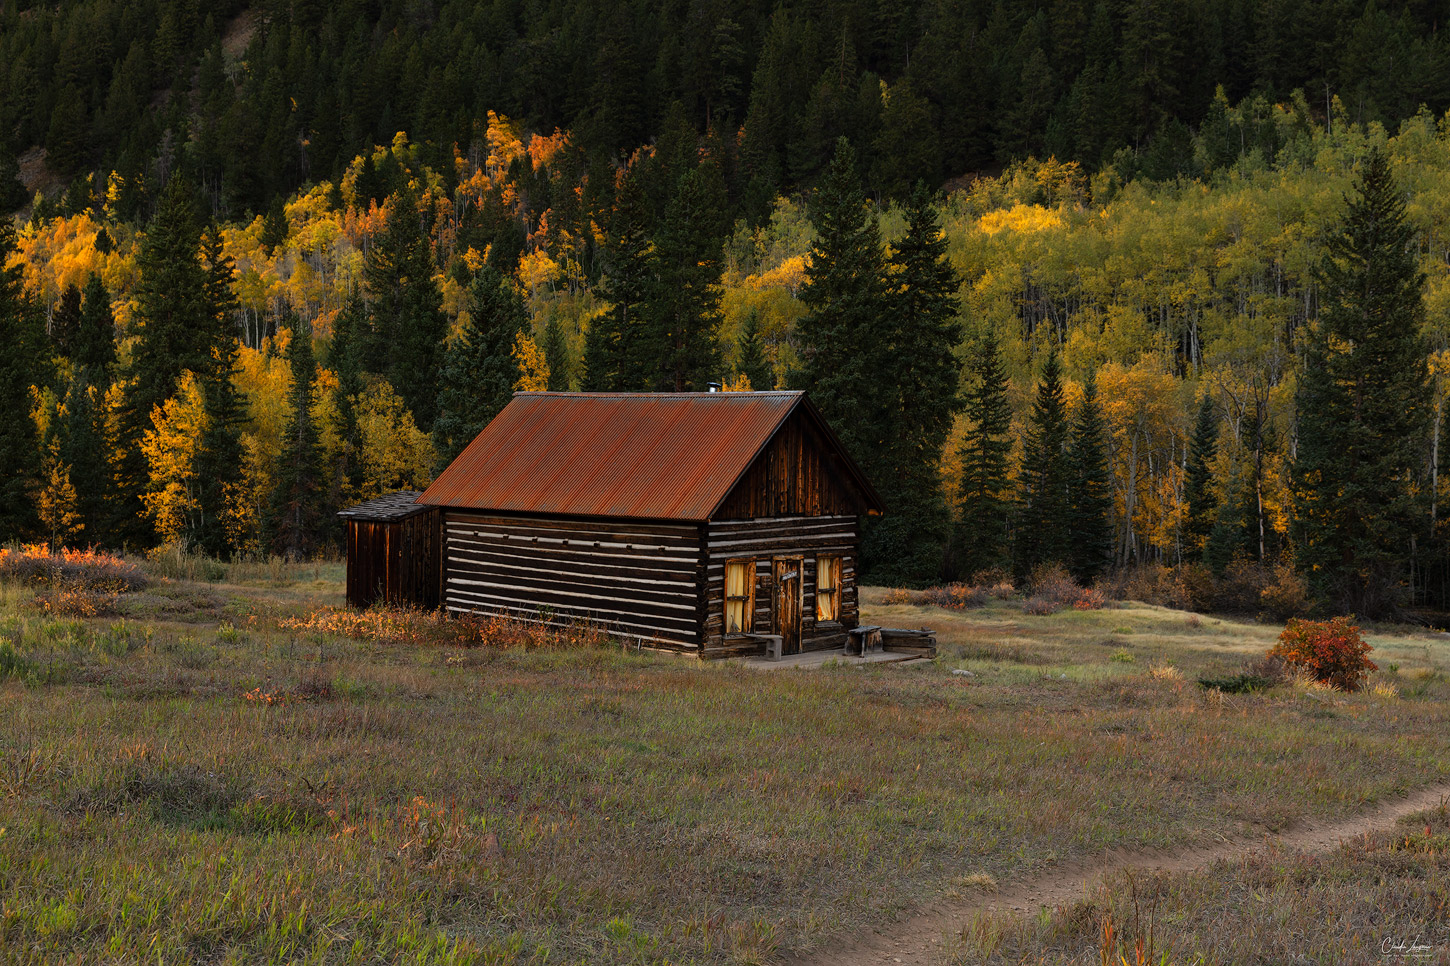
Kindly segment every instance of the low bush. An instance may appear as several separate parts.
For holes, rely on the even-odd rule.
[[[1081,597],[1083,589],[1060,564],[1044,564],[1034,570],[1029,582],[1030,597],[1048,600],[1062,606],[1071,606]]]
[[[53,587],[62,586],[101,593],[118,594],[143,589],[149,582],[145,573],[133,563],[118,556],[91,550],[63,549],[53,553],[43,545],[20,545],[0,548],[0,578]]]
[[[1197,682],[1200,687],[1206,690],[1214,690],[1229,694],[1241,694],[1267,690],[1279,683],[1274,679],[1245,672],[1227,677],[1211,678],[1199,678]]]
[[[1315,680],[1345,691],[1359,691],[1367,673],[1378,669],[1376,664],[1367,657],[1372,647],[1361,638],[1360,630],[1345,617],[1337,617],[1327,621],[1290,619],[1269,657],[1278,657],[1289,667],[1302,669]]]
[[[1094,610],[1103,608],[1107,601],[1106,595],[1098,588],[1084,588],[1059,564],[1047,564],[1037,567],[1029,582],[1030,594],[1022,609],[1025,614],[1042,615],[1054,613],[1063,607],[1070,607],[1080,610]]]
[[[895,589],[888,592],[884,599],[885,604],[905,604],[921,606],[935,606],[951,610],[963,610],[984,607],[990,595],[988,588],[962,583],[953,583],[945,585],[931,587],[921,590]]]
[[[1046,598],[1033,596],[1025,600],[1022,605],[1022,612],[1027,615],[1038,616],[1046,616],[1057,613],[1061,608],[1057,602]]]
[[[59,584],[36,593],[35,605],[47,613],[59,616],[89,618],[103,616],[113,616],[117,614],[118,594],[110,592],[86,589],[82,586]]]
[[[1118,569],[1097,583],[1108,599],[1133,600],[1164,607],[1253,616],[1266,620],[1281,621],[1307,613],[1310,603],[1306,584],[1290,564],[1282,563],[1271,567],[1259,562],[1240,558],[1232,561],[1219,576],[1202,564],[1186,564],[1175,567],[1149,563]]]

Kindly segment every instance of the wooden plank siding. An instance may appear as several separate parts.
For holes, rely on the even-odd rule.
[[[834,449],[811,423],[802,409],[797,409],[783,423],[760,454],[755,459],[712,516],[712,520],[742,520],[799,516],[855,515],[859,513],[864,499],[849,482],[850,477],[835,464]]]
[[[702,529],[696,524],[636,523],[624,521],[589,522],[526,516],[511,517],[447,510],[444,523],[445,561],[444,605],[449,612],[506,616],[561,625],[578,620],[593,622],[620,637],[668,648],[699,651],[700,643],[702,552]]]
[[[430,608],[438,606],[441,577],[440,513],[434,507],[401,519],[385,521],[346,520],[347,559],[346,599],[351,606],[366,607],[378,600],[394,605]]]
[[[799,516],[708,523],[705,529],[705,581],[704,658],[762,651],[762,644],[724,633],[725,563],[730,560],[754,558],[756,576],[754,634],[770,633],[772,624],[772,560],[778,556],[802,556],[802,650],[817,650],[844,646],[847,630],[859,624],[859,605],[856,580],[858,519],[853,515]],[[839,622],[817,626],[815,593],[817,556],[842,557]]]

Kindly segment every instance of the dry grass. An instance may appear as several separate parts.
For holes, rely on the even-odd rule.
[[[1445,914],[1450,889],[1450,811],[1443,807],[1406,819],[1397,830],[1353,839],[1331,853],[1319,855],[1272,849],[1190,873],[1120,873],[1077,902],[1031,919],[985,918],[964,932],[953,961],[959,964],[1060,964],[1101,963],[1202,964],[1208,966],[1249,963],[1450,964],[1450,923]]]
[[[58,619],[30,607],[33,589],[0,583],[0,936],[0,948],[19,962],[157,960],[162,962],[747,963],[769,961],[953,888],[983,888],[1115,847],[1167,847],[1349,811],[1450,774],[1450,654],[1439,638],[1371,636],[1398,696],[1307,692],[1290,687],[1219,699],[1149,669],[1171,663],[1189,677],[1223,673],[1266,651],[1278,629],[1208,620],[1193,628],[1180,612],[1138,607],[1025,618],[1010,600],[963,612],[881,602],[883,591],[865,591],[864,614],[872,623],[936,627],[943,647],[938,662],[770,674],[565,641],[539,647],[503,633],[464,641],[416,616],[350,615],[307,603],[336,604],[340,584],[300,570],[286,587],[175,582],[154,588],[147,615],[118,620]]]

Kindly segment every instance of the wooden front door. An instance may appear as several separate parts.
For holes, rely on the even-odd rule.
[[[772,633],[783,637],[783,654],[795,654],[801,652],[801,587],[802,557],[775,557],[773,561],[773,582]]]

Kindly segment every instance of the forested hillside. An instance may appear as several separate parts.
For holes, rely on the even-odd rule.
[[[589,164],[618,160],[678,122],[738,146],[738,169],[727,172],[733,204],[761,216],[775,191],[810,185],[824,168],[836,136],[848,135],[862,152],[872,193],[900,196],[920,177],[931,184],[1031,155],[1078,160],[1091,169],[1111,160],[1125,178],[1140,170],[1157,180],[1195,171],[1189,134],[1205,121],[1219,85],[1234,104],[1254,94],[1259,116],[1300,90],[1322,117],[1336,95],[1352,121],[1396,123],[1426,103],[1436,114],[1450,106],[1450,68],[1440,6],[1423,0],[1262,0],[1031,0],[814,0],[792,3],[758,0],[588,2],[584,0],[265,0],[67,0],[57,3],[7,0],[0,7],[0,140],[18,154],[43,144],[56,185],[115,171],[126,185],[159,184],[175,169],[202,188],[219,218],[242,218],[306,183],[335,179],[356,154],[404,129],[423,148],[423,161],[451,180],[450,150],[477,140],[490,109],[516,119],[530,131],[564,130]],[[120,192],[123,218],[149,208],[141,192]]]
[[[1299,451],[1306,359],[1325,372],[1338,342],[1319,340],[1327,260],[1360,257],[1336,242],[1372,155],[1384,151],[1383,198],[1399,199],[1411,261],[1399,310],[1430,389],[1401,385],[1406,441],[1381,469],[1402,505],[1382,609],[1408,598],[1443,605],[1448,575],[1439,443],[1450,320],[1450,135],[1441,116],[1446,61],[1431,6],[1286,3],[816,4],[783,7],[550,4],[117,4],[3,5],[0,120],[34,193],[0,170],[17,230],[0,232],[0,409],[30,415],[0,426],[0,537],[139,548],[175,541],[213,555],[311,555],[337,545],[334,509],[396,488],[424,485],[518,389],[680,390],[806,387],[892,504],[864,538],[868,577],[905,584],[1059,562],[1087,581],[1127,564],[1187,565],[1279,583],[1314,541]]]

